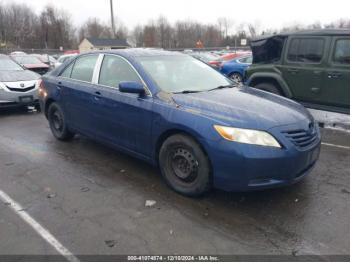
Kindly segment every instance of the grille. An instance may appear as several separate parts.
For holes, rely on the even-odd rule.
[[[26,88],[14,88],[6,86],[10,91],[19,92],[27,92],[35,88],[35,85],[31,85],[33,86],[30,86]]]
[[[305,148],[313,144],[317,139],[317,134],[316,129],[313,125],[308,131],[304,130],[298,130],[286,131],[282,132],[286,137],[288,139],[296,146],[300,148]]]

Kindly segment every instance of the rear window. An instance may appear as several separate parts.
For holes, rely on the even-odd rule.
[[[74,65],[73,69],[71,73],[71,78],[74,79],[82,81],[91,82],[92,80],[94,70],[95,66],[98,56],[96,55],[87,55],[89,56],[84,56],[77,59]]]
[[[292,62],[307,63],[320,63],[322,59],[323,55],[324,45],[324,41],[323,39],[313,38],[296,38],[291,40],[288,51],[287,55],[287,59]]]
[[[336,41],[333,59],[334,62],[339,64],[343,64],[350,65],[350,39],[341,39]]]

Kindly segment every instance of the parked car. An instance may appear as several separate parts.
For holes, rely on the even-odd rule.
[[[56,68],[58,67],[65,62],[75,57],[78,54],[66,54],[68,55],[63,55],[58,58],[56,62],[54,67]]]
[[[26,55],[26,53],[22,51],[15,51],[10,53],[11,56],[16,55]]]
[[[242,84],[246,69],[251,65],[252,61],[252,57],[253,56],[250,55],[246,56],[242,56],[224,63],[222,65],[220,68],[220,72],[227,76],[237,83],[238,83]]]
[[[29,70],[30,70],[39,74],[42,75],[46,74],[49,71],[50,67],[46,64],[41,61],[36,57],[29,55],[15,55],[11,57],[15,60],[15,61],[23,66]]]
[[[108,144],[122,151],[159,166],[164,179],[171,188],[184,195],[195,196],[205,193],[212,187],[228,190],[248,190],[261,189],[293,184],[306,176],[314,166],[319,156],[320,144],[320,133],[318,127],[310,113],[301,105],[288,99],[251,88],[235,88],[233,82],[223,75],[209,66],[185,54],[156,50],[125,50],[101,51],[78,56],[68,63],[44,76],[40,91],[41,106],[48,120],[53,135],[60,140],[68,140],[73,138],[76,132]]]
[[[209,62],[210,65],[215,68],[218,69],[220,68],[222,64],[226,62],[234,59],[239,57],[243,55],[247,55],[251,53],[247,52],[235,52],[233,53],[229,53],[222,55],[219,57]]]
[[[328,30],[321,30],[305,31],[294,33],[280,34],[255,40],[251,44],[253,52],[253,63],[247,71],[247,83],[255,88],[264,90],[296,100],[309,107],[346,113],[350,113],[350,30]]]
[[[38,96],[38,80],[40,77],[39,75],[22,67],[22,66],[18,64],[9,57],[4,55],[0,55],[0,108],[11,107],[15,107],[34,106],[38,109],[40,109],[39,105]]]
[[[186,52],[186,54],[188,54],[193,57],[211,66],[213,65],[211,64],[209,63],[215,60],[218,59],[218,56],[211,53],[205,52]],[[216,68],[216,66],[212,66],[215,68]]]
[[[47,65],[51,68],[54,68],[57,61],[53,56],[46,54],[31,54],[31,56],[37,57],[39,60]]]

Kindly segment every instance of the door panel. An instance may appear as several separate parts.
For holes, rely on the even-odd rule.
[[[82,132],[90,135],[94,135],[94,120],[92,114],[93,110],[92,105],[93,94],[95,90],[94,86],[91,82],[95,69],[98,55],[87,55],[79,57],[74,63],[74,65],[70,66],[62,73],[60,78],[61,92],[62,99],[68,123],[72,127]]]
[[[293,97],[297,100],[311,102],[321,102],[321,97],[323,80],[326,73],[325,65],[327,56],[325,52],[329,46],[329,39],[326,37],[308,37],[293,37],[288,40],[287,49],[284,59],[285,62],[280,67],[283,76],[291,90]]]
[[[101,67],[99,78],[99,83],[95,87],[100,93],[99,97],[94,99],[94,117],[96,120],[95,128],[98,136],[107,141],[139,154],[146,156],[150,156],[151,152],[151,128],[153,115],[152,110],[153,98],[147,94],[141,97],[137,94],[129,94],[120,92],[118,88],[119,83],[123,81],[137,81],[144,84],[137,72],[125,59],[116,55],[105,55]]]
[[[326,104],[333,106],[337,106],[350,108],[350,37],[333,37],[331,52],[329,58],[327,70],[326,74],[324,78],[324,85],[322,94],[322,98]]]
[[[74,80],[70,80],[64,89],[64,99],[63,99],[67,114],[67,119],[70,126],[83,132],[84,133],[92,135],[94,134],[94,121],[91,114],[93,111],[92,103],[93,93],[95,91],[94,86],[90,83],[81,82]]]
[[[150,97],[139,98],[137,94],[130,94],[120,93],[118,89],[99,86],[100,94],[101,94],[98,99],[94,100],[95,127],[96,127],[97,136],[109,142],[143,155],[150,156],[151,140],[150,141],[152,117],[152,103],[153,99]]]

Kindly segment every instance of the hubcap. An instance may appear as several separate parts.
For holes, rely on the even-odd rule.
[[[52,122],[54,129],[58,131],[62,131],[63,127],[63,120],[61,114],[57,111],[55,111],[52,116]]]
[[[242,81],[241,77],[239,77],[241,76],[237,74],[233,74],[232,76],[231,74],[231,78],[234,82],[239,83],[243,82]]]
[[[198,173],[198,162],[195,158],[192,153],[187,150],[182,148],[177,148],[174,152],[171,158],[171,165],[173,170],[175,174],[179,179],[184,181],[187,182],[191,182],[197,177]]]

